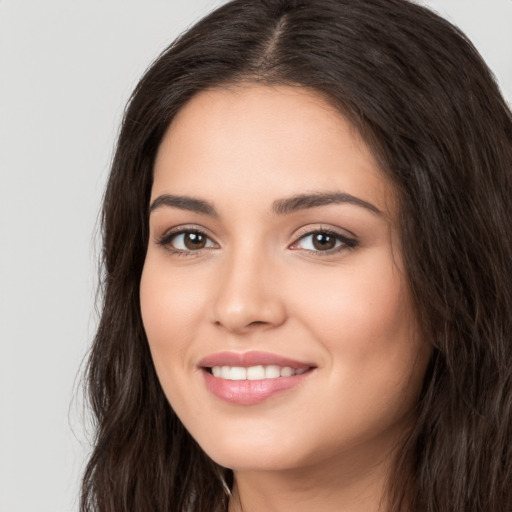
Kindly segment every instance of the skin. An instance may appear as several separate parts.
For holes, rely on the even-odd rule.
[[[431,350],[420,340],[401,261],[400,244],[396,230],[397,205],[395,194],[372,154],[350,123],[319,96],[305,89],[247,84],[229,88],[220,88],[198,93],[177,115],[161,143],[155,165],[151,202],[165,194],[194,197],[214,206],[217,216],[167,205],[154,206],[150,216],[150,240],[140,286],[142,316],[157,374],[168,400],[193,437],[213,460],[235,471],[235,488],[229,511],[299,511],[311,510],[357,512],[384,510],[385,485],[394,450],[409,427]],[[244,352],[262,350],[315,365],[301,384],[254,405],[230,404],[218,398],[206,388],[199,360],[220,351]],[[348,203],[333,203],[281,213],[273,211],[275,202],[295,195],[315,193],[346,193],[373,206]],[[203,249],[188,249],[180,235],[159,243],[170,229],[182,227],[203,231],[209,240]],[[330,251],[316,249],[308,232],[329,229],[356,242],[353,247],[338,241]]]

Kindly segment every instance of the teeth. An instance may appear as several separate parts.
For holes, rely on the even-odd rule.
[[[294,369],[290,367],[282,367],[275,365],[270,365],[266,366],[258,365],[259,366],[245,367],[215,366],[211,368],[213,376],[229,380],[254,380],[273,379],[281,377],[288,377],[302,374],[308,370],[307,368]]]
[[[246,380],[247,378],[247,369],[243,367],[231,367],[230,369],[229,380]]]
[[[255,366],[247,368],[247,379],[250,380],[261,380],[265,378],[265,370],[264,366],[259,365],[261,366]]]
[[[280,367],[275,365],[270,365],[265,367],[265,378],[267,379],[271,379],[280,377]]]
[[[291,376],[294,374],[294,370],[291,368],[289,367],[285,367],[280,370],[280,376],[282,377],[286,377]]]

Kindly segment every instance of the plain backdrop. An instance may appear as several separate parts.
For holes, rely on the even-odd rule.
[[[223,0],[114,0],[71,2],[67,0],[0,0],[0,512],[77,512],[78,483],[89,448],[80,382],[77,377],[94,333],[96,318],[94,307],[98,242],[95,232],[100,202],[123,107],[138,78],[160,51],[193,22],[219,4]],[[469,35],[496,75],[508,102],[512,104],[512,0],[432,0],[424,2],[458,25]]]

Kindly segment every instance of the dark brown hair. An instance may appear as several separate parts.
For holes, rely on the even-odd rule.
[[[417,422],[400,449],[390,483],[389,511],[454,512],[510,512],[512,505],[512,115],[482,58],[459,30],[423,7],[404,0],[234,0],[216,10],[184,34],[157,59],[139,83],[127,107],[104,200],[103,223],[102,315],[88,365],[87,385],[97,427],[95,445],[83,479],[81,512],[208,512],[228,509],[221,477],[232,483],[232,472],[211,462],[185,430],[164,396],[154,370],[140,316],[139,285],[148,239],[148,210],[154,158],[163,135],[176,113],[199,91],[245,81],[285,84],[310,88],[327,98],[361,133],[399,193],[402,252],[422,334],[434,349],[417,409]]]

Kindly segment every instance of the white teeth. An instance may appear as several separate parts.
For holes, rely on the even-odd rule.
[[[255,366],[247,368],[247,379],[250,380],[261,380],[265,378],[265,369],[264,367],[260,365],[261,366]]]
[[[216,366],[211,368],[213,376],[229,380],[254,380],[273,379],[281,377],[288,377],[302,374],[309,369],[305,367],[298,369],[294,369],[290,367],[282,367],[275,365],[259,366],[244,367]]]
[[[294,370],[290,367],[282,367],[280,371],[280,376],[283,377],[288,377],[293,375],[294,374]]]
[[[229,380],[246,380],[247,378],[247,369],[243,367],[231,367],[230,372]]]
[[[276,365],[270,365],[265,367],[265,378],[269,379],[274,378],[280,377],[280,367]]]

